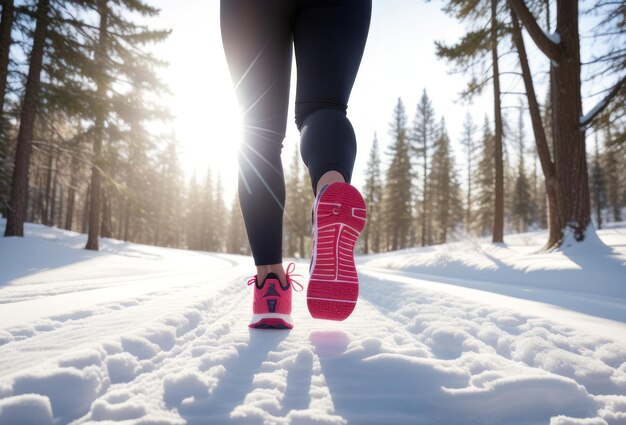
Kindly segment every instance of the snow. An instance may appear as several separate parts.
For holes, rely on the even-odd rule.
[[[612,96],[607,96],[599,102],[586,114],[582,115],[579,119],[579,123],[581,127],[585,127],[589,125],[593,117],[596,116],[601,109],[605,108],[612,98]]]
[[[614,225],[583,242],[549,254],[537,252],[545,240],[545,232],[507,236],[503,245],[477,240],[359,257],[360,298],[352,317],[341,323],[312,320],[308,314],[304,294],[294,293],[293,331],[248,330],[251,294],[244,280],[254,272],[250,257],[159,248],[103,239],[101,253],[82,250],[86,236],[28,223],[25,238],[0,238],[0,424],[61,424],[65,423],[182,424],[230,423],[239,424],[497,424],[610,425],[626,423],[626,224]],[[308,261],[297,261],[297,272],[306,276]]]
[[[561,37],[559,33],[558,32],[555,32],[551,33],[544,33],[549,40],[553,43],[558,45],[559,44],[561,43]]]

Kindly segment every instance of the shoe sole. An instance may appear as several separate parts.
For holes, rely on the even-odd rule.
[[[293,322],[290,315],[279,314],[273,313],[267,314],[257,314],[253,315],[249,328],[263,329],[293,329]]]
[[[313,259],[310,272],[311,276],[307,290],[307,305],[313,318],[341,321],[349,317],[355,307],[358,296],[358,276],[354,260],[354,249],[357,239],[365,224],[366,214],[365,202],[357,189],[346,183],[333,183],[327,187],[316,202],[314,210],[314,235]]]

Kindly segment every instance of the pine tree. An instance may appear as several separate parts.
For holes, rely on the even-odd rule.
[[[548,230],[548,240],[546,247],[554,245],[561,237],[561,231],[559,223],[559,208],[557,186],[557,178],[555,164],[552,158],[554,154],[554,142],[556,131],[556,127],[552,116],[555,93],[555,73],[553,68],[550,72],[547,95],[543,115],[537,98],[526,52],[525,45],[517,15],[511,9],[511,34],[518,53],[519,63],[526,93],[527,102],[535,140],[534,149],[540,162],[544,178],[543,191],[545,195],[540,207],[546,211],[541,218],[541,225],[544,221]],[[546,26],[550,30],[550,6],[548,2],[545,6]]]
[[[41,73],[43,61],[46,33],[49,19],[50,5],[50,0],[39,0],[36,12],[36,26],[33,37],[33,43],[30,55],[29,69],[23,99],[18,138],[12,177],[11,190],[5,232],[5,236],[23,236],[23,226],[26,219],[28,204],[28,182],[37,100],[39,94]]]
[[[471,115],[467,113],[463,124],[463,128],[460,142],[465,151],[466,157],[467,186],[465,212],[465,226],[466,232],[470,232],[472,226],[473,218],[472,210],[473,208],[473,200],[472,196],[473,192],[472,180],[474,173],[474,160],[478,147],[474,139],[474,135],[477,130],[473,122]]]
[[[430,244],[432,239],[431,230],[429,226],[430,220],[429,208],[430,200],[430,195],[428,192],[428,179],[431,153],[436,136],[435,112],[425,89],[424,89],[416,110],[411,136],[411,154],[417,158],[417,169],[421,168],[422,179],[421,184],[421,195],[420,206],[417,217],[419,221],[416,226],[419,231],[419,239],[422,246]]]
[[[180,167],[177,142],[171,140],[164,151],[158,155],[158,161],[161,165],[158,175],[157,193],[155,197],[156,206],[155,244],[170,247],[180,247],[182,242],[181,227],[183,220],[183,210],[182,212],[183,201],[180,190],[183,186],[183,175]]]
[[[199,250],[204,249],[202,245],[203,241],[204,224],[202,219],[205,217],[202,213],[204,205],[201,201],[201,191],[197,179],[195,171],[190,180],[189,187],[185,203],[187,207],[185,220],[186,228],[186,245],[188,249],[195,250]]]
[[[480,156],[475,178],[476,184],[476,196],[475,227],[480,235],[485,236],[490,232],[493,221],[493,211],[494,181],[495,177],[493,163],[493,134],[490,127],[488,118],[485,116],[482,133]]]
[[[592,195],[592,206],[596,216],[597,229],[602,229],[603,221],[602,212],[606,205],[606,193],[604,176],[600,162],[598,134],[596,131],[595,146],[595,154],[593,158],[591,169],[591,177],[590,182],[591,186],[590,191]]]
[[[306,187],[303,171],[302,162],[298,149],[294,149],[293,157],[287,179],[286,184],[285,223],[285,230],[284,235],[286,256],[295,256],[301,258],[305,256],[305,242],[309,234],[307,222],[310,222],[311,205],[307,203],[306,193],[310,190]]]
[[[286,176],[285,187],[285,197],[283,233],[283,252],[286,257],[295,256],[298,244],[296,235],[297,229],[297,225],[292,215],[296,215],[298,190],[298,177],[299,179],[298,166],[297,149],[295,149],[295,154],[289,171]]]
[[[383,197],[384,225],[386,236],[386,248],[392,250],[402,249],[407,246],[409,229],[412,218],[411,213],[412,209],[411,200],[412,187],[411,166],[409,155],[409,141],[407,135],[407,119],[402,99],[398,99],[390,126],[390,135],[392,140],[387,153],[391,161],[386,173],[385,186]]]
[[[304,257],[310,257],[312,248],[312,207],[314,203],[314,197],[311,188],[310,177],[306,167],[301,167],[301,176],[300,180],[301,188],[300,194],[302,213],[302,222],[301,229],[302,233],[301,244],[301,255]]]
[[[371,251],[376,253],[381,251],[382,234],[381,215],[382,210],[381,206],[383,190],[381,171],[381,162],[377,137],[375,134],[365,172],[365,185],[363,189],[363,194],[367,209],[367,221],[362,236],[364,253],[367,254]]]
[[[532,219],[533,209],[529,183],[526,175],[525,164],[525,145],[524,140],[525,136],[524,132],[523,109],[521,104],[519,108],[517,135],[518,159],[518,167],[513,194],[512,215],[514,228],[519,233],[525,232]]]
[[[13,0],[2,0],[1,5],[2,7],[0,23],[0,161],[6,153],[5,144],[5,134],[6,132],[4,122],[4,107],[8,77],[10,50],[12,43],[12,30],[13,26],[15,9]]]
[[[198,208],[195,213],[197,215],[199,223],[197,230],[200,236],[199,250],[210,251],[214,242],[216,230],[215,225],[216,223],[213,218],[214,210],[214,186],[212,172],[208,167],[204,183],[200,190]]]
[[[494,165],[495,169],[494,192],[494,217],[492,238],[493,242],[502,242],[504,229],[504,182],[503,141],[504,135],[502,118],[500,78],[498,49],[501,38],[503,26],[498,11],[499,0],[448,0],[444,9],[448,13],[462,21],[469,21],[476,29],[469,31],[456,45],[448,46],[441,42],[436,42],[437,56],[448,60],[457,65],[455,72],[471,72],[472,77],[461,97],[470,99],[474,95],[479,94],[491,83],[493,87],[495,132],[494,137]],[[484,20],[488,17],[489,21]]]
[[[98,0],[96,9],[100,19],[94,57],[95,71],[91,76],[96,86],[96,97],[97,105],[94,111],[94,148],[91,187],[90,186],[91,199],[89,219],[90,225],[86,249],[98,250],[98,243],[100,216],[100,202],[101,170],[104,165],[102,155],[102,147],[106,141],[105,124],[111,125],[114,121],[109,116],[116,112],[118,118],[125,121],[132,120],[124,115],[125,109],[118,106],[127,104],[127,87],[112,84],[113,78],[118,82],[125,77],[129,80],[131,85],[139,83],[142,89],[158,89],[162,87],[154,73],[154,66],[158,64],[154,57],[141,49],[147,44],[162,41],[169,35],[169,31],[153,31],[130,20],[128,14],[121,13],[124,9],[129,13],[136,13],[143,16],[155,16],[160,11],[141,0],[119,0],[115,8],[110,0]],[[130,114],[139,110],[144,105],[134,105]],[[111,131],[120,132],[113,126],[108,132],[110,137]],[[107,100],[107,96],[111,96],[112,91],[112,100]]]
[[[230,216],[230,220],[228,226],[227,252],[235,254],[248,255],[250,251],[241,209],[239,203],[238,194],[235,193],[232,203],[229,216]]]
[[[10,182],[11,170],[9,158],[8,136],[9,130],[5,119],[4,108],[6,96],[9,71],[10,55],[10,49],[13,41],[11,36],[14,19],[14,0],[1,0],[2,9],[0,21],[0,215],[6,215],[8,204],[8,196],[10,188]]]
[[[603,116],[604,122],[604,154],[603,167],[605,171],[606,181],[606,187],[607,197],[606,201],[614,221],[622,221],[621,209],[624,204],[621,191],[625,187],[620,183],[619,172],[619,154],[620,146],[613,134],[613,126],[609,124],[611,115],[607,113]],[[622,175],[626,173],[622,172]]]
[[[533,169],[530,180],[531,195],[533,208],[533,212],[531,222],[539,228],[543,229],[547,228],[547,217],[548,213],[547,208],[547,198],[546,189],[540,176],[538,170],[537,162],[538,162],[536,144],[531,144],[529,152],[530,156],[533,160]]]
[[[225,243],[227,221],[227,210],[223,198],[223,190],[221,174],[218,174],[214,192],[212,218],[212,225],[214,228],[214,234],[210,249],[213,252],[223,252]]]
[[[450,141],[448,136],[444,118],[442,118],[439,126],[437,138],[435,142],[429,179],[431,197],[429,201],[432,205],[433,213],[432,217],[433,237],[433,243],[440,244],[446,242],[450,234],[463,219],[460,186],[457,180],[455,168],[455,161],[450,150]]]
[[[626,76],[622,76],[604,98],[587,114],[583,115],[581,92],[581,69],[578,1],[556,0],[556,32],[558,39],[547,35],[529,9],[524,0],[508,0],[516,16],[515,21],[519,18],[535,44],[550,62],[550,69],[552,80],[552,107],[554,131],[554,162],[556,189],[556,202],[555,215],[551,214],[550,227],[557,231],[551,231],[547,248],[559,247],[569,233],[575,241],[582,242],[585,238],[585,233],[594,229],[588,229],[591,215],[588,172],[586,158],[585,136],[583,129],[590,125],[611,102],[617,98],[622,86],[626,81]],[[623,67],[623,57],[618,60]]]

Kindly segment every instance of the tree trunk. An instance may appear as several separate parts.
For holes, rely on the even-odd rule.
[[[51,225],[50,224],[50,211],[51,197],[52,181],[52,177],[54,158],[53,153],[51,148],[48,154],[48,158],[47,169],[45,173],[45,192],[44,201],[42,204],[43,208],[42,211],[42,223],[47,226]]]
[[[77,159],[78,152],[72,152],[71,165],[71,170],[70,183],[68,192],[67,209],[64,228],[67,230],[72,230],[73,219],[75,202],[75,189],[77,182],[77,175],[79,166],[78,157]],[[78,144],[75,145],[78,147]]]
[[[492,242],[497,243],[503,242],[504,222],[504,181],[503,158],[503,148],[502,144],[503,134],[503,127],[501,113],[501,96],[499,76],[498,56],[497,13],[497,0],[491,0],[491,26],[490,30],[491,38],[491,45],[493,68],[494,111],[495,129],[494,161],[495,167],[495,194],[494,225],[493,229]]]
[[[63,224],[64,210],[65,206],[64,201],[65,200],[64,193],[64,186],[60,185],[59,184],[58,191],[58,218],[55,224],[58,227],[62,228]]]
[[[557,32],[561,38],[561,53],[555,68],[555,103],[554,108],[557,113],[555,129],[555,160],[557,180],[557,194],[560,206],[559,210],[561,227],[564,231],[571,230],[577,242],[585,238],[585,231],[590,221],[590,203],[584,131],[579,124],[582,111],[580,85],[580,57],[578,23],[578,1],[560,0],[557,3]]]
[[[56,214],[56,210],[57,206],[56,204],[58,183],[58,173],[57,164],[58,160],[55,155],[53,163],[54,167],[52,175],[51,174],[52,179],[51,198],[50,196],[49,213],[48,217],[51,226],[55,225]]]
[[[102,211],[101,229],[100,232],[102,237],[107,238],[111,238],[112,220],[110,191],[105,188],[101,191]]]
[[[7,83],[9,59],[10,47],[12,42],[11,33],[14,15],[14,0],[2,0],[2,10],[0,24],[0,107],[0,115],[3,112],[5,97]],[[4,122],[3,117],[0,120],[0,136],[4,136]]]
[[[427,152],[427,142],[424,140],[423,162],[424,160],[423,171],[423,193],[422,214],[421,231],[422,229],[421,242],[422,247],[426,246],[427,241],[429,245],[431,242],[429,235],[427,235],[427,201],[428,203],[427,194],[427,159],[428,161]]]
[[[131,201],[127,196],[126,201],[126,206],[124,216],[124,224],[123,239],[125,242],[129,241],[130,235],[130,223],[131,219],[132,207]]]
[[[553,246],[561,239],[561,229],[557,221],[559,217],[556,186],[556,176],[555,167],[550,155],[550,151],[541,117],[541,114],[535,92],[524,43],[517,16],[512,8],[511,10],[512,26],[512,34],[514,43],[518,52],[521,70],[527,96],[528,104],[537,151],[544,177],[548,202],[548,240],[545,246],[548,248]]]
[[[89,208],[91,201],[91,196],[89,186],[85,191],[85,202],[83,206],[82,222],[81,229],[81,233],[87,233],[89,217],[89,212],[90,208]]]
[[[550,214],[550,226],[556,226],[560,233],[557,242],[548,248],[560,246],[568,234],[572,234],[576,241],[582,241],[585,237],[585,232],[590,222],[591,214],[584,131],[581,127],[581,117],[582,111],[580,87],[580,53],[578,23],[578,1],[564,0],[557,0],[557,33],[560,40],[555,40],[545,34],[522,0],[509,0],[510,4],[524,24],[533,40],[540,50],[550,59],[552,81],[554,162],[556,177],[556,194],[558,209],[555,214]]]
[[[91,184],[91,198],[89,218],[89,225],[88,240],[85,248],[91,250],[99,250],[99,245],[98,241],[100,226],[101,186],[102,148],[104,136],[104,126],[106,94],[107,90],[105,80],[101,74],[97,82],[97,96],[98,102],[95,121],[93,162]],[[106,59],[107,39],[108,13],[107,0],[99,0],[98,6],[98,10],[100,17],[98,49],[96,53],[95,62],[102,73],[106,68]]]
[[[472,219],[471,210],[471,149],[468,144],[468,151],[470,152],[468,155],[468,160],[467,175],[468,181],[467,200],[466,223],[466,232],[469,234],[471,231],[471,223]],[[471,140],[469,143],[471,144]]]
[[[598,182],[599,175],[595,174],[592,179],[594,186],[593,194],[597,220],[597,229],[602,229],[603,222],[602,217],[602,204],[601,199],[602,193],[597,189],[601,189],[597,186]],[[598,134],[596,131],[595,144],[595,150],[594,167],[596,173],[600,173],[600,160],[599,149]]]
[[[369,252],[369,245],[370,233],[368,227],[367,229],[367,224],[366,222],[366,226],[363,232],[363,241],[364,243],[363,248],[363,252],[364,254],[368,254]]]
[[[605,115],[605,136],[604,140],[605,156],[605,167],[607,174],[609,177],[607,181],[608,185],[608,205],[612,213],[614,221],[618,222],[622,221],[620,196],[619,171],[618,172],[619,163],[616,157],[616,145],[613,141],[612,129],[608,119],[610,119],[609,115]]]
[[[26,82],[24,98],[22,108],[12,179],[8,212],[5,232],[5,236],[23,236],[23,225],[26,218],[28,202],[28,185],[30,161],[37,100],[39,92],[40,80],[48,20],[48,13],[50,8],[49,0],[40,0],[36,11],[37,21],[33,39],[33,45],[30,60],[29,70]]]

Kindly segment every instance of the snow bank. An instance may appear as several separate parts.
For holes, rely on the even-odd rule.
[[[415,248],[386,253],[357,257],[361,272],[381,270],[396,270],[405,272],[410,276],[509,295],[514,297],[546,302],[582,312],[620,321],[626,321],[626,254],[624,243],[623,230],[612,229],[589,233],[587,240],[581,243],[567,245],[557,252],[545,253],[538,252],[545,240],[545,231],[504,237],[506,244],[493,244],[480,240],[453,243],[423,248]],[[614,246],[607,246],[601,239],[611,242]]]

